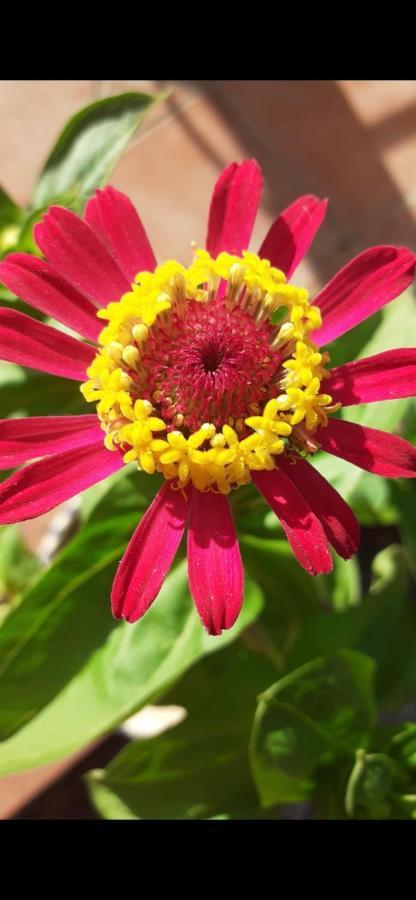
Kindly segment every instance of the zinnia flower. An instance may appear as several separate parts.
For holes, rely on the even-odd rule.
[[[307,460],[320,448],[373,473],[390,477],[416,476],[416,449],[399,437],[332,417],[341,406],[412,396],[416,378],[416,349],[392,350],[330,370],[326,346],[399,295],[412,281],[416,258],[408,249],[380,245],[358,255],[311,302],[305,289],[287,283],[309,247],[325,215],[326,203],[313,196],[301,196],[274,222],[257,255],[247,251],[261,193],[262,175],[254,160],[228,166],[217,180],[210,207],[205,250],[197,250],[188,268],[170,260],[158,266],[141,221],[127,197],[109,186],[88,202],[84,217],[54,205],[35,229],[35,240],[46,259],[13,252],[0,265],[0,280],[21,299],[79,333],[81,341],[9,308],[0,310],[0,358],[80,382],[84,398],[97,406],[93,415],[16,419],[1,422],[0,451],[2,468],[16,467],[33,459],[0,486],[0,524],[36,517],[130,462],[148,474],[159,472],[166,480],[136,529],[117,571],[111,596],[114,615],[132,622],[140,618],[154,600],[173,561],[186,527],[190,592],[206,629],[214,635],[233,625],[240,611],[243,593],[243,568],[227,495],[252,481],[279,519],[298,561],[311,574],[328,573],[333,565],[329,545],[346,560],[357,550],[360,528],[349,506]]]

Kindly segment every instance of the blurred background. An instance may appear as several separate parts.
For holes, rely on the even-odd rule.
[[[27,203],[36,177],[65,122],[78,110],[94,100],[131,90],[154,93],[171,88],[171,95],[148,116],[114,170],[111,183],[129,195],[139,211],[159,260],[174,257],[187,264],[191,256],[191,240],[203,245],[210,195],[218,172],[231,161],[255,156],[263,170],[266,185],[251,247],[255,251],[270,224],[284,207],[304,192],[330,198],[328,215],[318,238],[298,272],[297,282],[315,291],[355,254],[374,244],[386,242],[416,247],[416,81],[87,81],[0,81],[0,182],[18,204]],[[73,817],[84,815],[79,773],[107,761],[100,748],[98,759],[90,755],[84,766],[82,757],[29,773],[0,780],[0,819],[16,815],[39,817]],[[51,515],[22,526],[27,543],[36,550]],[[112,757],[124,740],[116,736],[108,745],[108,760]],[[158,728],[155,716],[142,714],[142,728]]]

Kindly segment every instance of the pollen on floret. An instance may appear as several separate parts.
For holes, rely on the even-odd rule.
[[[327,424],[327,416],[338,408],[329,395],[320,390],[329,354],[320,353],[310,337],[314,329],[321,327],[320,309],[310,304],[307,290],[288,284],[284,272],[247,250],[240,257],[222,251],[215,259],[207,251],[195,249],[194,262],[187,268],[171,259],[151,272],[138,273],[129,292],[97,313],[106,323],[99,336],[101,347],[87,373],[90,378],[80,387],[87,402],[96,402],[107,449],[120,452],[125,463],[133,462],[146,473],[160,472],[178,490],[191,483],[200,491],[211,490],[225,494],[250,481],[252,471],[278,467],[280,454],[293,451],[316,452],[315,430]]]

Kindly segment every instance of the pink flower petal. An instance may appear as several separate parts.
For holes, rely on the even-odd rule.
[[[330,371],[330,378],[325,381],[325,392],[329,393],[335,401],[340,401],[344,407],[356,404],[416,396],[416,349],[405,349],[391,350],[363,359],[345,364]]]
[[[124,618],[131,623],[142,617],[156,597],[160,590],[178,549],[185,527],[189,509],[189,500],[181,491],[173,490],[170,483],[166,482],[159,491],[144,515],[132,537],[118,568],[112,590],[112,608],[115,618]]]
[[[30,464],[20,469],[0,485],[0,524],[11,524],[42,515],[73,496],[105,478],[123,466],[121,454],[107,450],[101,441],[95,442],[81,448],[66,451]]]
[[[20,418],[0,420],[0,469],[14,468],[32,459],[58,453],[64,450],[73,449],[103,439],[103,435],[96,415],[79,415],[77,416],[63,416]]]
[[[364,251],[338,272],[322,291],[315,298],[313,303],[320,308],[323,319],[323,326],[313,334],[313,340],[319,345],[324,345],[345,333],[380,309],[403,292],[413,280],[416,261],[415,255],[405,248],[399,248],[392,246],[378,246]]]
[[[326,428],[320,428],[316,435],[322,449],[336,456],[343,458],[361,468],[385,477],[402,477],[409,478],[416,477],[416,449],[409,443],[401,438],[377,429],[366,427],[343,420],[331,419]]]
[[[326,214],[327,200],[322,200],[312,195],[306,195],[300,197],[285,210],[281,214],[271,227],[259,251],[259,257],[267,259],[276,267],[282,270],[289,279],[308,251],[320,226]]]
[[[251,473],[253,481],[257,488],[280,521],[295,555],[301,566],[310,574],[314,575],[327,573],[331,571],[333,566],[332,559],[328,546],[328,542],[320,520],[312,510],[303,495],[281,468],[270,471],[259,471]]]
[[[206,243],[206,247],[212,256],[217,256],[222,250],[238,255],[248,247],[259,204],[263,180],[260,168],[255,160],[249,160],[240,164],[232,163],[221,173],[214,188],[210,207]]]
[[[338,554],[344,559],[348,559],[358,550],[360,535],[360,529],[358,521],[349,506],[331,484],[308,462],[299,457],[294,465],[281,455],[278,462],[279,466],[291,480],[320,521],[328,539]]]
[[[133,205],[126,195],[108,185],[103,191],[98,190],[94,197],[90,199],[87,205],[84,218],[103,242],[128,280],[131,283],[140,271],[153,271],[157,263],[156,259],[141,221]]]
[[[34,230],[36,242],[44,254],[58,272],[79,291],[99,306],[104,306],[112,301],[118,301],[123,294],[131,289],[130,283],[90,226],[70,210],[52,205],[42,221],[36,225]]]
[[[86,372],[95,356],[95,352],[93,348],[47,325],[37,321],[29,316],[8,308],[0,308],[0,359],[45,372],[74,380],[85,381],[87,377]]]
[[[89,340],[96,341],[103,324],[96,316],[96,307],[87,299],[68,283],[45,261],[25,253],[12,253],[0,265],[0,280],[17,296],[38,310],[64,324]]]
[[[228,502],[225,496],[211,492],[203,493],[194,489],[192,496],[188,536],[188,572],[190,591],[200,617],[209,634],[220,635],[222,630],[232,627],[239,615],[243,598],[243,570],[238,543]]]

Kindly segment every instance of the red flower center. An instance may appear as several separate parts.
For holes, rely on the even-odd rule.
[[[281,354],[271,347],[272,325],[268,322],[256,323],[251,316],[239,307],[227,308],[223,300],[216,300],[208,305],[189,300],[185,319],[177,312],[159,318],[153,327],[145,346],[140,366],[140,374],[132,373],[137,386],[137,396],[150,401],[171,430],[179,425],[191,433],[196,430],[205,422],[212,422],[218,430],[225,424],[236,425],[240,434],[244,429],[244,418],[258,413],[267,400],[276,395],[276,382],[281,375]]]

